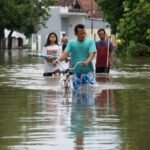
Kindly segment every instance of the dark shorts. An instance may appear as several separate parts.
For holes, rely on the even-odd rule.
[[[111,68],[101,67],[97,67],[96,69],[96,73],[109,73],[110,69]]]
[[[57,70],[53,72],[46,72],[42,75],[45,76],[51,76],[56,73],[60,73],[60,70]]]
[[[62,45],[62,50],[64,51],[67,45],[65,44]]]
[[[52,76],[54,74],[52,73],[47,72],[42,75],[44,76]]]

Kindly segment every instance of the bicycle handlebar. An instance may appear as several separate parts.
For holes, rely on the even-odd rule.
[[[73,68],[69,68],[69,70],[74,70],[78,65],[83,63],[84,62],[79,62],[81,61],[77,62],[75,66]]]
[[[72,68],[67,68],[72,71],[73,70],[80,64],[84,63],[80,61],[78,62],[77,62],[75,66]],[[62,63],[58,60],[57,60],[62,68],[65,69],[61,64]]]

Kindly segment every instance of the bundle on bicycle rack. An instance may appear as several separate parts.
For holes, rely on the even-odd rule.
[[[72,77],[69,77],[73,74],[73,70],[80,64],[83,62],[79,62],[72,68],[64,69],[64,68],[61,64],[61,62],[59,62],[60,65],[64,70],[60,72],[64,75],[64,77],[61,82],[62,89],[63,87],[66,91],[67,90],[71,88],[71,82],[70,78]]]
[[[68,69],[66,69],[60,72],[63,74],[63,78],[61,82],[61,87],[67,90],[67,89],[71,88],[71,84],[70,77],[72,74],[72,72]]]

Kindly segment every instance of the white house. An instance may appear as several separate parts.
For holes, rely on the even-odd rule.
[[[69,39],[71,39],[75,37],[74,34],[74,28],[76,24],[80,23],[85,24],[86,16],[87,16],[86,13],[82,12],[78,13],[74,12],[69,12],[69,8],[67,7],[53,6],[55,7],[50,7],[49,9],[51,16],[47,22],[46,24],[47,28],[41,28],[41,31],[40,29],[39,33],[41,36],[41,45],[43,46],[45,44],[47,37],[50,32],[55,32],[57,34],[59,41],[60,41],[62,34],[63,33],[65,32]]]
[[[28,45],[28,40],[25,35],[16,31],[14,31],[11,37],[12,37],[12,48],[18,48],[20,46]],[[8,40],[8,36],[10,32],[10,30],[5,29],[5,34],[6,44],[7,46]]]
[[[96,4],[94,1],[94,6],[91,10],[90,6],[91,8],[90,2],[87,6],[87,2],[86,0],[82,0],[80,1],[75,1],[78,3],[73,3],[73,4],[68,2],[67,5],[62,5],[64,6],[59,5],[57,6],[53,6],[49,7],[49,9],[51,16],[47,22],[46,25],[47,28],[43,28],[42,26],[41,30],[38,33],[38,39],[41,39],[38,49],[41,50],[45,43],[48,35],[51,32],[55,32],[57,35],[60,42],[60,40],[63,32],[64,33],[65,32],[68,38],[71,39],[75,37],[74,33],[74,29],[75,25],[80,23],[85,25],[86,30],[87,32],[87,36],[89,36],[95,39],[96,40],[98,39],[97,32],[98,29],[101,28],[105,28],[108,35],[110,34],[110,25],[106,22],[100,17],[96,14],[98,14],[101,12],[97,12]],[[92,14],[91,12],[92,10]]]

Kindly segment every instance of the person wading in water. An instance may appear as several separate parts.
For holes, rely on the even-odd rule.
[[[113,63],[113,50],[114,48],[112,42],[110,41],[109,40],[104,29],[102,28],[103,29],[99,29],[98,32],[97,32],[100,39],[100,40],[96,42],[97,53],[96,64],[96,73],[109,73],[110,69],[111,67],[112,69]]]
[[[65,33],[62,34],[61,43],[62,47],[62,51],[64,51],[66,47],[68,42],[68,38],[67,38]]]

